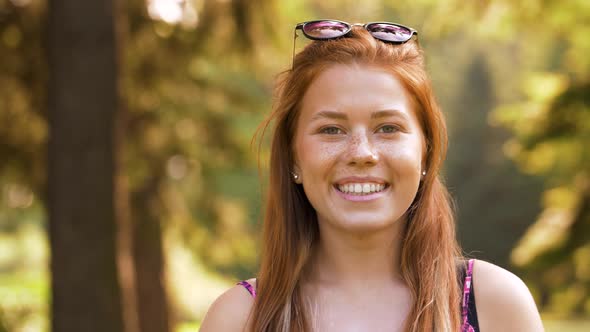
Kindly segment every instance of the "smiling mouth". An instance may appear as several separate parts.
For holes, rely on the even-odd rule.
[[[368,195],[380,192],[386,190],[389,186],[388,184],[384,184],[376,183],[368,182],[370,183],[357,183],[335,184],[334,188],[343,193],[350,195],[354,195],[359,196]]]

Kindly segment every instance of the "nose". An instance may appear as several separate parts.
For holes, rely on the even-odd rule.
[[[352,136],[349,147],[349,160],[348,164],[354,166],[367,166],[376,164],[379,160],[379,156],[377,150],[373,145],[369,137],[364,133],[359,133]]]

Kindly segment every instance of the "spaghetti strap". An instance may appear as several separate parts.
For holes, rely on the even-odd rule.
[[[251,295],[254,299],[256,296],[256,292],[254,288],[249,282],[244,280],[237,283],[237,285],[240,285],[244,287]]]
[[[473,327],[469,324],[468,320],[469,304],[470,295],[472,282],[472,275],[473,271],[474,259],[469,259],[467,268],[466,275],[463,285],[462,310],[462,321],[461,332],[471,332],[475,331]]]

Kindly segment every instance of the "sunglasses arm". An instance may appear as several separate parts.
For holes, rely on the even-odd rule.
[[[294,65],[295,48],[296,44],[296,38],[298,37],[297,32],[298,29],[302,29],[303,24],[299,23],[294,30],[293,44],[292,57],[292,65],[291,69],[293,69]]]

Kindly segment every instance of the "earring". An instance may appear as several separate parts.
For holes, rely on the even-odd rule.
[[[292,171],[293,178],[295,181],[299,180],[299,175],[293,172]]]
[[[426,172],[424,169],[421,174],[423,175],[421,176],[426,176]]]

